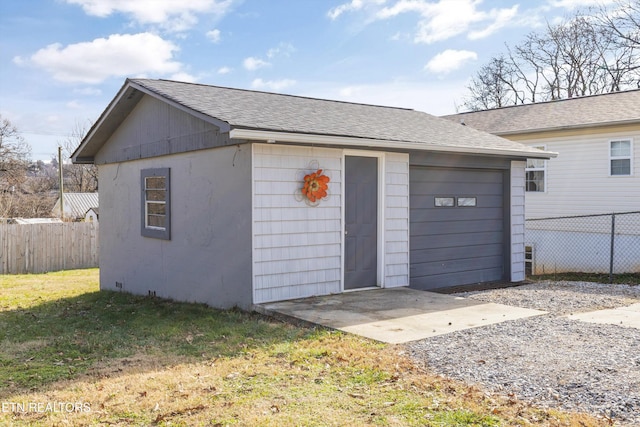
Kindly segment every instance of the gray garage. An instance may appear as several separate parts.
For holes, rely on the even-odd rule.
[[[249,308],[257,304],[358,290],[411,286],[424,290],[498,280],[520,281],[524,279],[524,194],[526,158],[547,159],[554,155],[416,111],[164,80],[128,79],[73,155],[74,162],[96,164],[100,175],[101,224],[100,231],[100,287],[105,289],[206,303],[212,306]]]
[[[420,165],[412,165],[410,169],[410,286],[417,289],[435,289],[486,282],[506,280],[509,276],[509,264],[505,248],[509,247],[508,225],[504,219],[509,217],[508,188],[504,187],[508,179],[507,171],[494,162],[495,169],[472,167],[444,167]],[[456,163],[469,163],[460,158]]]

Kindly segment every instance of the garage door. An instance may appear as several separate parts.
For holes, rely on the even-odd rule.
[[[502,280],[504,276],[504,249],[505,245],[503,172],[499,170],[459,169],[447,169],[428,167],[412,167],[410,173],[410,261],[410,287],[425,290]]]

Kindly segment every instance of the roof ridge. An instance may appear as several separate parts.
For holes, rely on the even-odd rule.
[[[634,89],[622,90],[597,94],[592,94],[567,98],[520,104],[505,106],[474,111],[468,111],[452,114],[445,115],[440,117],[446,117],[457,116],[465,114],[470,114],[493,111],[504,110],[513,108],[530,107],[541,105],[582,100],[588,98],[602,97],[609,96],[618,95],[635,92],[640,92],[640,88],[636,88]]]
[[[273,92],[250,89],[238,88],[223,86],[194,82],[189,82],[167,79],[131,78],[130,81],[137,82],[151,81],[176,83],[186,85],[202,86],[227,90],[262,94],[269,95],[302,99],[316,101],[331,102],[335,103],[361,106],[365,106],[377,108],[392,109],[406,111],[418,111],[416,109],[374,104],[362,103],[324,98],[320,98],[308,96]]]

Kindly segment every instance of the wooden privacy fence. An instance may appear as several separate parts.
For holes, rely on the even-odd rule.
[[[93,222],[64,223],[15,225],[0,224],[0,274],[15,274],[38,273],[61,270],[98,267],[98,224]]]

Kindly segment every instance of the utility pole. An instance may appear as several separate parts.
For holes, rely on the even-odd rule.
[[[60,209],[60,218],[64,221],[64,209],[63,186],[63,173],[62,152],[62,148],[60,145],[58,148],[58,152],[59,186]]]

